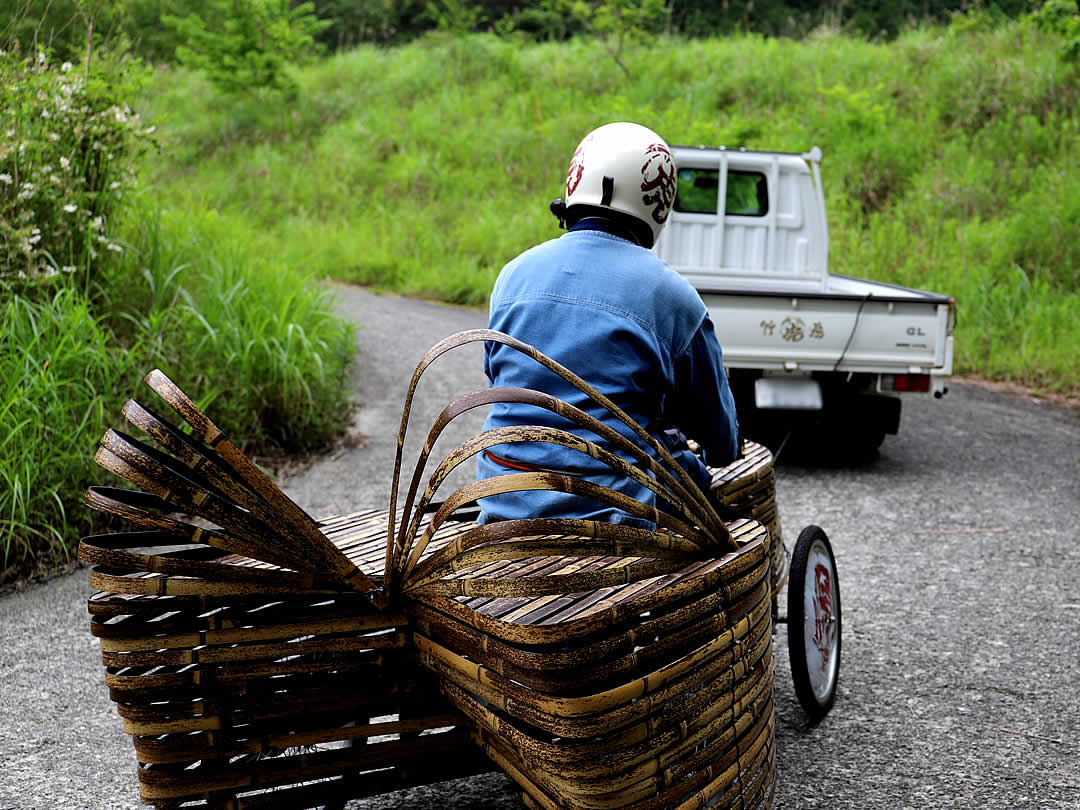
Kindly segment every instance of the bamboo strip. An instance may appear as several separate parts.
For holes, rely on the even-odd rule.
[[[147,385],[175,410],[216,453],[244,484],[260,495],[287,526],[307,541],[308,549],[359,591],[374,590],[375,584],[358,570],[321,534],[316,523],[282,492],[250,459],[237,449],[221,430],[208,419],[180,389],[159,370],[153,370],[145,379]]]

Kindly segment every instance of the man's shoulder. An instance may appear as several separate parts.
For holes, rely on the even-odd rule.
[[[535,245],[525,250],[509,261],[504,267],[508,268],[527,263],[539,259],[545,259],[558,254],[567,252],[567,244],[558,236]]]
[[[504,265],[495,288],[495,296],[538,286],[555,288],[596,301],[606,300],[613,304],[623,298],[633,302],[632,310],[638,313],[657,306],[664,311],[678,311],[696,318],[704,315],[705,308],[700,296],[685,278],[674,271],[653,252],[607,234],[589,231],[575,231],[533,246]],[[593,294],[585,295],[587,287]]]
[[[672,269],[658,257],[652,255],[658,265],[654,277],[658,292],[673,303],[690,310],[704,312],[705,306],[698,292],[687,279]]]

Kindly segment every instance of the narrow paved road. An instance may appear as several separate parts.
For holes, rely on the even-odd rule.
[[[777,633],[778,808],[970,808],[980,810],[1080,807],[1080,412],[956,383],[942,402],[909,400],[899,435],[888,438],[878,459],[861,467],[779,464],[778,498],[788,546],[802,527],[815,522],[827,530],[836,551],[843,600],[844,644],[839,696],[834,710],[819,726],[807,729],[790,684],[785,629]],[[132,749],[107,698],[95,644],[86,629],[86,573],[82,572],[0,599],[0,808],[138,808]],[[354,378],[359,405],[355,428],[358,440],[293,477],[285,488],[316,516],[386,502],[403,391],[415,362],[438,338],[484,323],[482,312],[371,294],[342,286],[340,310],[363,326]],[[493,775],[351,803],[353,809],[520,808],[516,794],[501,775]],[[483,385],[479,349],[472,347],[443,358],[422,385],[412,437],[425,433],[435,414],[453,396]],[[475,432],[482,414],[459,427],[457,437]]]

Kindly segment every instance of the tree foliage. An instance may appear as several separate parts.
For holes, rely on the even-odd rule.
[[[1080,63],[1080,8],[1075,0],[1048,0],[1033,16],[1033,20],[1039,27],[1062,36],[1065,41],[1060,50],[1062,58],[1074,64]]]
[[[295,82],[287,73],[288,65],[302,60],[315,49],[315,36],[330,24],[315,17],[313,3],[306,2],[290,8],[289,0],[212,0],[205,16],[193,12],[184,16],[164,15],[161,20],[178,33],[184,42],[176,50],[177,57],[187,66],[205,73],[212,82],[226,92],[237,93],[259,88],[267,88],[291,93],[295,92]]]
[[[230,41],[229,47],[203,47],[209,61],[229,53],[247,75],[279,77],[281,64],[295,59],[295,53],[282,60],[265,56],[300,34],[331,50],[342,50],[362,43],[399,44],[440,28],[456,32],[487,31],[533,40],[560,40],[591,31],[614,52],[633,43],[630,31],[652,31],[658,18],[664,30],[696,38],[743,32],[799,38],[822,26],[876,38],[891,38],[910,27],[927,21],[946,23],[956,14],[976,9],[995,19],[1021,16],[1034,7],[1048,9],[1038,15],[1053,26],[1076,14],[1074,0],[987,0],[974,4],[969,0],[849,0],[825,4],[811,0],[605,0],[545,0],[527,4],[516,0],[311,0],[299,4],[285,0],[0,0],[0,42],[16,39],[27,52],[50,48],[55,59],[77,61],[85,54],[88,10],[94,10],[94,36],[109,40],[124,39],[136,53],[152,61],[173,61],[178,45],[200,50],[187,42],[190,33],[200,40],[215,34]],[[202,19],[204,26],[183,26],[184,31],[161,23],[163,19]],[[258,31],[259,48],[237,48],[237,39],[250,41],[250,31]],[[281,42],[281,20],[289,32]],[[299,20],[318,21],[318,25],[307,26]]]
[[[422,28],[431,27],[432,23],[425,14],[425,0],[334,0],[314,0],[315,13],[321,18],[330,22],[329,26],[316,37],[319,42],[332,50],[341,50],[365,42],[384,44],[413,38]]]
[[[576,21],[588,32],[595,36],[609,56],[626,76],[630,79],[630,71],[623,57],[626,49],[641,41],[649,34],[659,31],[667,17],[667,8],[664,0],[545,0],[544,6],[557,14],[568,17]]]

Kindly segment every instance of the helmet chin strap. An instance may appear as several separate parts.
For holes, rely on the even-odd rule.
[[[568,215],[568,207],[561,198],[553,200],[549,203],[549,210],[558,220],[561,229],[585,229],[600,230],[627,240],[640,246],[644,246],[642,238],[618,212],[607,213],[602,208],[595,206],[588,207],[588,213],[572,217]],[[613,192],[614,179],[605,175],[603,179],[603,195],[602,204],[609,205]]]
[[[559,220],[560,229],[567,229],[567,205],[561,198],[550,201],[549,205],[549,209],[554,216]],[[613,197],[614,187],[614,178],[609,176],[604,176],[602,182],[602,193],[601,206],[606,207],[610,205]],[[603,218],[617,226],[619,224],[608,218]],[[636,237],[631,240],[640,245],[640,242]],[[620,231],[627,229],[620,227]]]

